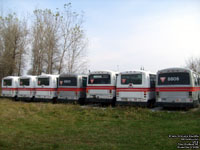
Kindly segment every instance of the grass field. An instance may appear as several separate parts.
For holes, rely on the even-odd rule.
[[[178,111],[162,111],[152,112],[151,110],[143,108],[115,107],[116,108],[108,107],[104,108],[86,107],[82,107],[78,105],[66,104],[34,103],[16,102],[6,99],[0,99],[0,150],[10,150],[14,149],[21,150],[49,150],[75,149],[88,150],[92,149],[97,150],[124,150],[128,149],[132,150],[137,149],[142,149],[175,150],[178,142],[181,140],[177,138],[168,138],[169,134],[175,135],[179,134],[183,135],[194,134],[200,134],[200,110]]]

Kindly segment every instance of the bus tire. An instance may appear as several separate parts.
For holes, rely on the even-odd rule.
[[[78,102],[79,102],[80,105],[84,105],[85,103],[85,99],[83,98],[79,98]]]
[[[115,96],[112,100],[111,106],[114,107],[115,107],[116,102],[116,98]]]
[[[150,99],[152,100],[148,100],[147,105],[148,108],[153,108],[155,103],[155,99]]]
[[[52,104],[56,104],[57,103],[57,99],[58,98],[54,97],[52,102],[54,103]]]
[[[16,96],[12,99],[14,99],[14,101],[19,101],[18,97]]]
[[[30,101],[33,102],[34,102],[35,97],[33,96]]]

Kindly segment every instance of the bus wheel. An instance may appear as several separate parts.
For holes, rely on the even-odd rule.
[[[153,100],[148,100],[147,105],[148,108],[153,108],[155,103],[155,102],[154,98]]]
[[[56,104],[57,102],[57,98],[55,96],[53,99],[53,104]]]
[[[79,102],[80,105],[84,105],[85,103],[85,99],[83,98],[79,98],[78,102]]]
[[[116,98],[115,96],[112,100],[112,104],[111,102],[112,107],[115,107],[116,102]]]
[[[30,101],[33,102],[34,102],[35,97],[33,96]]]
[[[14,98],[14,101],[18,101],[19,100],[16,95]]]

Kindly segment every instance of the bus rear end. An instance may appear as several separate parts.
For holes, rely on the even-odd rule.
[[[104,103],[113,104],[114,106],[116,99],[116,74],[115,72],[107,71],[97,71],[95,72],[91,72],[88,77],[87,87],[86,91],[87,99],[86,97],[86,102],[97,103]]]
[[[9,77],[6,77],[2,79],[2,96],[4,97],[8,97],[15,98],[15,100],[17,99],[18,85],[18,77],[11,76],[7,76]]]
[[[57,98],[57,81],[56,77],[53,76],[55,75],[47,75],[41,76],[43,75],[39,76],[38,75],[36,82],[37,80],[35,91],[36,91],[35,95],[35,99],[37,100],[44,101],[52,101],[52,100]]]
[[[171,69],[167,69],[159,71],[158,71],[157,75],[156,98],[156,104],[157,106],[168,107],[194,107],[197,105],[198,101],[198,83],[197,79],[191,70],[182,68],[169,68]]]
[[[86,76],[66,74],[67,75],[60,75],[58,82],[58,97],[57,101],[60,102],[79,102],[85,99],[86,85],[87,78]]]
[[[117,90],[116,94],[117,98],[116,103],[118,105],[128,105],[145,106],[149,106],[154,104],[155,100],[155,74],[151,74],[145,71],[127,71],[119,74],[117,81]]]
[[[20,77],[19,79],[18,94],[18,98],[24,100],[33,100],[35,95],[35,84],[36,80],[35,82],[36,77],[34,76],[26,76],[28,77],[24,76],[26,77]]]

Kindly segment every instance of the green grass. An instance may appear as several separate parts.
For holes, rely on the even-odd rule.
[[[132,150],[137,149],[150,150],[148,149],[169,150],[175,150],[180,139],[172,139],[168,138],[169,134],[200,134],[200,110],[192,111],[183,111],[169,112],[167,111],[153,112],[149,109],[141,108],[118,107],[114,108],[109,107],[103,108],[82,107],[78,105],[66,104],[34,103],[15,102],[7,99],[0,99],[0,150],[10,150],[14,149],[21,150],[50,150],[75,149],[88,150],[92,149],[97,150],[124,150],[128,149]]]

